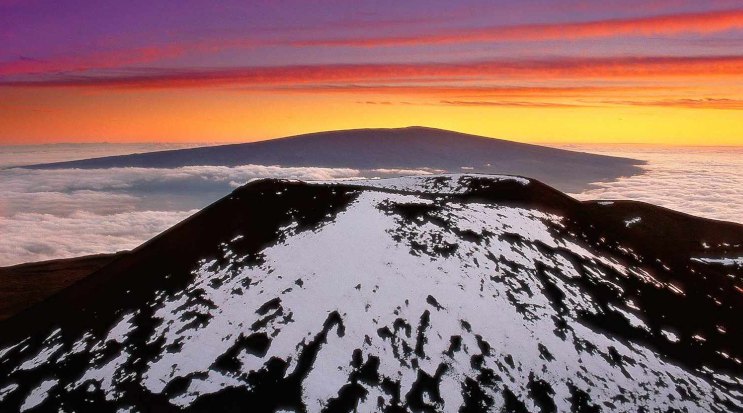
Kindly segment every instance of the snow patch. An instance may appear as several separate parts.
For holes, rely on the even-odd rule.
[[[641,217],[635,217],[625,221],[626,227],[628,228],[642,221]]]
[[[690,260],[697,262],[705,264],[716,264],[726,266],[732,266],[743,267],[743,257],[738,257],[732,258],[733,257],[724,258],[726,257],[718,258],[711,258],[703,257],[697,258],[695,257]]]
[[[48,396],[48,392],[58,384],[58,379],[51,379],[43,382],[36,388],[30,392],[20,409],[21,412],[24,412],[37,406],[44,402],[44,401]]]

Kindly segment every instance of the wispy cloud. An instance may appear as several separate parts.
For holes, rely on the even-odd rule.
[[[297,46],[345,46],[368,47],[399,46],[480,42],[568,40],[630,36],[674,35],[687,33],[706,34],[743,28],[743,9],[699,13],[673,14],[636,18],[599,20],[595,21],[551,24],[538,24],[492,27],[471,30],[456,30],[445,33],[434,32],[408,36],[388,36],[293,41],[288,43]]]
[[[680,99],[648,100],[608,100],[600,102],[605,104],[637,106],[660,107],[675,107],[680,108],[703,109],[741,110],[743,110],[743,100],[738,99],[718,98],[702,98],[698,99],[686,98]]]
[[[347,94],[352,95],[375,94],[447,98],[458,97],[462,98],[527,97],[581,97],[603,95],[630,95],[634,96],[672,91],[678,92],[688,90],[693,88],[678,85],[668,86],[593,86],[543,87],[523,85],[519,86],[497,86],[459,85],[455,86],[437,85],[355,85],[303,85],[255,87],[245,88],[249,92],[283,93],[300,94]]]
[[[388,101],[359,101],[356,103],[360,104],[373,105],[392,105],[395,103]]]
[[[641,56],[637,57],[606,57],[584,58],[569,57],[546,59],[507,59],[460,63],[380,64],[344,64],[256,67],[204,70],[174,70],[166,69],[129,71],[125,76],[120,73],[101,73],[94,76],[68,75],[29,81],[10,81],[0,82],[0,86],[11,87],[71,87],[137,89],[183,89],[257,86],[306,85],[321,83],[340,83],[385,82],[389,84],[398,84],[441,80],[452,81],[460,80],[479,81],[516,79],[650,79],[743,77],[743,56],[696,56],[686,57]]]
[[[525,101],[457,101],[443,100],[439,102],[440,105],[451,106],[474,107],[481,107],[488,106],[499,107],[544,108],[568,108],[585,107],[591,105],[583,105],[564,103]]]
[[[103,51],[80,55],[72,55],[54,56],[42,59],[30,57],[19,57],[17,61],[0,62],[0,75],[36,74],[54,72],[74,72],[95,69],[113,68],[151,62],[162,59],[180,56],[187,52],[183,46],[173,45],[166,46],[155,46],[136,48],[124,50]]]
[[[573,40],[638,36],[673,36],[683,34],[709,34],[743,29],[743,9],[733,9],[694,13],[666,14],[646,17],[538,24],[526,24],[478,28],[442,29],[434,27],[412,35],[360,36],[317,38],[319,33],[341,29],[349,23],[338,24],[320,30],[316,28],[305,28],[300,40],[296,40],[296,32],[289,39],[254,32],[236,33],[226,33],[218,38],[198,40],[178,40],[166,43],[111,50],[102,50],[79,54],[55,55],[39,58],[24,55],[13,61],[0,62],[0,75],[16,75],[63,72],[77,72],[95,69],[110,69],[155,62],[177,57],[230,50],[249,50],[262,47],[380,47],[495,42],[528,42],[550,40]],[[443,21],[443,17],[361,21],[353,24],[354,28],[362,27],[383,30],[391,26],[403,26],[412,27],[419,24],[429,24]]]

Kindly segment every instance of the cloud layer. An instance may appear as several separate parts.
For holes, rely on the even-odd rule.
[[[597,183],[597,188],[573,195],[582,200],[631,200],[642,201],[698,216],[734,222],[743,223],[743,148],[677,148],[647,147],[630,145],[608,146],[586,145],[564,145],[563,148],[648,160],[645,173],[613,182]]]
[[[743,9],[698,13],[672,14],[638,18],[612,19],[556,24],[532,24],[483,28],[474,30],[460,30],[447,33],[434,32],[413,36],[358,37],[352,38],[296,41],[289,44],[299,46],[345,46],[368,47],[423,45],[440,44],[453,44],[477,42],[499,42],[590,39],[627,36],[669,35],[694,33],[699,34],[707,34],[743,28]]]
[[[27,262],[70,257],[132,249],[194,213],[194,211],[140,211],[105,215],[84,211],[78,211],[66,216],[58,216],[50,214],[28,213],[19,213],[10,217],[0,218],[0,265],[4,266]]]
[[[298,39],[296,31],[288,37],[278,38],[261,36],[254,33],[222,33],[222,37],[205,40],[184,40],[168,43],[109,50],[98,50],[84,54],[59,54],[40,59],[21,56],[15,61],[0,62],[0,75],[30,74],[123,67],[197,54],[212,54],[228,51],[253,51],[257,48],[297,47],[353,47],[357,48],[506,42],[563,41],[631,37],[672,36],[694,34],[709,35],[743,28],[743,9],[733,9],[686,13],[667,13],[641,17],[625,18],[604,18],[580,21],[539,24],[500,25],[474,28],[466,27],[444,30],[437,24],[427,31],[414,34],[394,34],[374,37],[363,35],[320,37],[311,34],[314,30],[310,30]],[[367,22],[372,32],[387,28],[390,21]],[[397,25],[412,26],[414,21],[404,19],[397,21]],[[440,21],[442,19],[429,19],[428,23]]]
[[[353,64],[302,65],[198,70],[170,69],[143,69],[104,73],[93,76],[73,75],[33,80],[22,80],[0,81],[0,86],[11,87],[66,87],[158,90],[165,89],[188,89],[247,86],[307,85],[340,82],[366,82],[385,81],[389,84],[430,81],[450,82],[455,80],[542,79],[680,79],[718,77],[740,78],[743,71],[743,56],[685,56],[567,57],[544,59],[499,59],[462,63]]]
[[[88,254],[112,252],[134,248],[251,179],[271,177],[311,180],[324,180],[359,177],[363,172],[352,169],[306,168],[284,168],[276,166],[247,165],[238,167],[197,166],[172,169],[122,168],[90,170],[35,170],[20,168],[0,170],[0,266],[43,260],[78,256]],[[367,176],[401,173],[400,171],[366,171]],[[410,173],[426,173],[426,171],[404,171]]]

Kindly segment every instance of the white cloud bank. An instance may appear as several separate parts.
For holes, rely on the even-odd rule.
[[[170,169],[138,168],[39,170],[20,168],[0,170],[0,267],[27,262],[125,250],[135,247],[189,216],[202,207],[229,193],[238,184],[257,178],[271,177],[310,180],[328,180],[360,177],[362,172],[352,169],[312,168],[284,168],[276,166],[247,165],[239,167],[197,166]]]
[[[596,184],[596,189],[592,189],[579,194],[570,194],[582,200],[631,200],[642,201],[698,216],[720,220],[743,223],[743,148],[683,148],[649,147],[630,145],[591,146],[585,145],[574,145],[564,148],[597,153],[629,157],[650,161],[645,167],[646,173],[615,181]]]
[[[211,166],[194,166],[170,169],[152,168],[71,169],[55,170],[39,170],[16,168],[0,171],[0,205],[4,210],[1,215],[6,216],[21,212],[34,212],[58,215],[66,215],[82,210],[105,214],[133,211],[154,206],[146,202],[148,197],[163,198],[173,194],[183,194],[196,198],[205,193],[210,194],[210,198],[202,202],[203,206],[251,179],[272,177],[311,180],[327,180],[360,177],[360,171],[353,169],[311,168],[284,168],[276,166],[246,165],[237,167]],[[153,210],[191,209],[159,205],[155,205]]]
[[[140,211],[103,215],[80,210],[67,216],[57,216],[49,214],[29,213],[20,213],[8,218],[0,218],[0,265],[11,265],[19,263],[118,251],[131,249],[169,228],[197,211]]]

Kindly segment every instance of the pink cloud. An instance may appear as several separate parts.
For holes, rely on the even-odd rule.
[[[80,71],[93,69],[112,68],[141,63],[150,62],[159,59],[180,56],[186,52],[182,47],[174,46],[164,47],[145,47],[128,50],[103,52],[82,56],[60,56],[44,59],[21,58],[17,61],[0,63],[0,75],[34,74],[41,73],[69,71]]]
[[[449,81],[472,81],[574,79],[625,79],[736,78],[743,77],[743,56],[704,56],[700,57],[621,57],[599,58],[563,58],[532,60],[495,60],[457,64],[430,63],[414,64],[342,64],[238,68],[207,70],[159,70],[137,71],[130,75],[64,76],[34,81],[12,81],[0,82],[0,86],[13,87],[72,87],[126,89],[180,89],[323,84],[332,83],[355,83],[384,82],[388,84],[402,84],[414,82]]]
[[[677,14],[625,19],[614,19],[585,22],[507,26],[468,30],[451,31],[447,33],[431,33],[412,36],[388,36],[357,38],[306,40],[288,43],[297,46],[341,46],[372,47],[481,42],[516,41],[565,40],[632,36],[671,35],[686,33],[706,34],[743,28],[743,9],[697,13]]]

